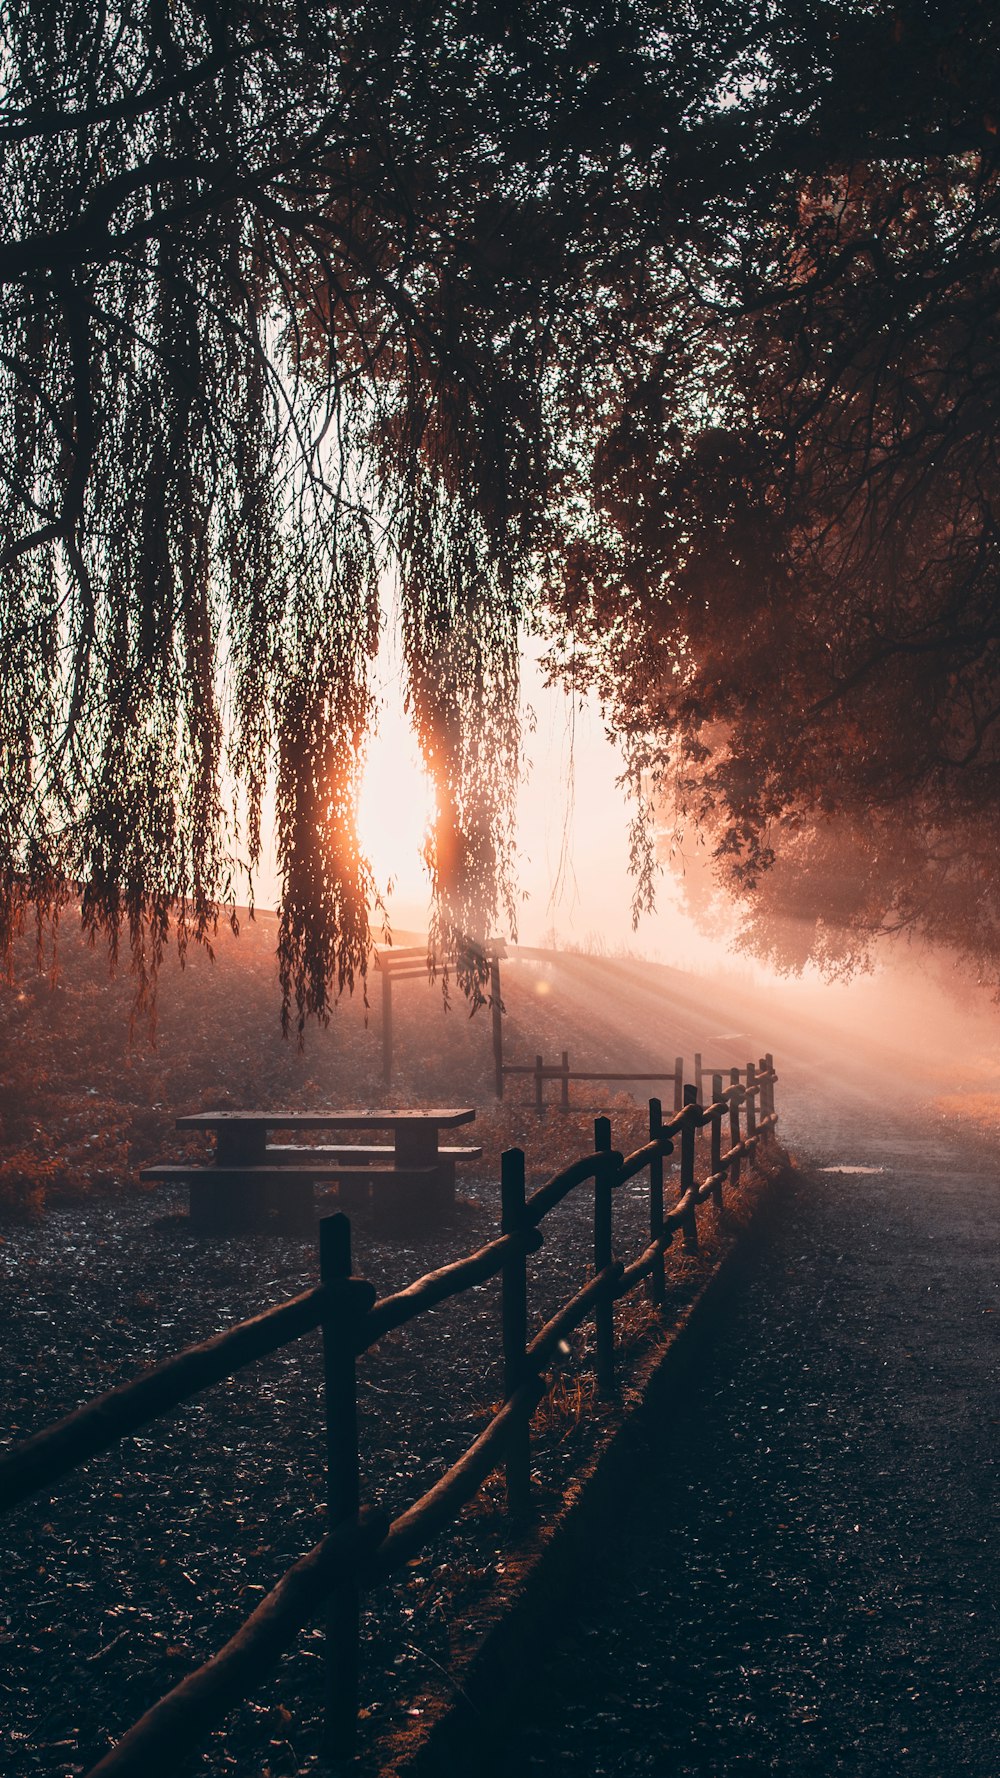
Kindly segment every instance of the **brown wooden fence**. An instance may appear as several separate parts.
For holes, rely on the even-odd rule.
[[[327,1462],[327,1534],[291,1567],[222,1649],[157,1702],[92,1770],[90,1778],[165,1778],[223,1716],[258,1685],[308,1622],[325,1613],[325,1753],[346,1758],[355,1746],[358,1704],[359,1594],[403,1567],[439,1531],[450,1524],[492,1471],[505,1467],[509,1516],[521,1520],[529,1513],[531,1416],[545,1392],[543,1374],[571,1330],[590,1317],[595,1323],[595,1369],[599,1391],[608,1396],[615,1383],[615,1303],[645,1282],[653,1305],[665,1301],[664,1254],[679,1230],[688,1249],[698,1246],[697,1207],[709,1199],[721,1207],[725,1186],[738,1183],[742,1161],[775,1126],[773,1058],[712,1076],[712,1103],[703,1108],[686,1085],[682,1109],[665,1122],[659,1099],[649,1100],[649,1142],[627,1158],[613,1149],[610,1120],[595,1120],[595,1148],[527,1195],[524,1151],[511,1148],[502,1157],[500,1235],[479,1250],[378,1301],[374,1287],[352,1275],[350,1224],[341,1213],[320,1223],[320,1284],[160,1364],[16,1446],[0,1459],[0,1511],[53,1486],[78,1465],[215,1382],[317,1328],[323,1337]],[[360,1504],[356,1363],[385,1333],[500,1274],[504,1403],[468,1449],[416,1502],[396,1518]],[[531,1337],[527,1326],[527,1263],[544,1245],[540,1223],[571,1192],[588,1187],[593,1191],[593,1276]],[[643,1172],[648,1173],[649,1243],[629,1264],[615,1257],[612,1238],[615,1189]],[[664,1161],[673,1151],[679,1137],[679,1196],[668,1209],[664,1201]],[[710,1133],[709,1174],[696,1179],[696,1133],[706,1126]]]
[[[383,1084],[391,1086],[393,1069],[393,987],[400,982],[413,979],[429,982],[439,973],[439,966],[427,943],[417,946],[385,948],[377,953],[376,960],[382,983],[382,1014],[381,1027]],[[493,1052],[496,1096],[502,1099],[503,1051],[502,1022],[503,1009],[500,978],[500,961],[508,956],[503,938],[492,938],[485,941],[482,954],[490,969],[490,986],[488,1000],[491,1017],[491,1038]]]
[[[671,1082],[673,1086],[673,1107],[676,1112],[684,1105],[684,1058],[679,1056],[675,1059],[673,1071],[645,1072],[641,1071],[571,1070],[568,1051],[562,1051],[559,1064],[546,1063],[541,1054],[536,1054],[532,1064],[501,1064],[499,1071],[501,1086],[496,1096],[502,1097],[502,1081],[505,1076],[530,1076],[534,1083],[533,1109],[541,1113],[544,1109],[544,1082],[553,1080],[560,1084],[560,1110],[570,1110],[569,1086],[571,1081],[598,1081],[605,1083]],[[700,1091],[696,1095],[700,1103]]]

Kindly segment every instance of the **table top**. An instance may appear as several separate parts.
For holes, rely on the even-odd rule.
[[[176,1119],[176,1128],[217,1130],[226,1127],[320,1129],[423,1127],[453,1128],[475,1121],[475,1108],[386,1108],[379,1110],[357,1110],[314,1112],[250,1111],[219,1110],[183,1115]]]

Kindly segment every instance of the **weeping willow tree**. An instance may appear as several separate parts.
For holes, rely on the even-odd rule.
[[[658,5],[322,5],[306,0],[127,0],[115,10],[61,0],[5,0],[0,37],[0,136],[7,224],[0,254],[0,945],[6,953],[31,909],[43,925],[76,898],[89,932],[129,946],[143,994],[169,941],[207,940],[260,858],[262,802],[273,779],[281,895],[279,957],[285,1020],[327,1015],[333,997],[365,974],[374,883],[355,830],[358,777],[374,715],[369,675],[379,639],[379,578],[398,579],[409,705],[438,800],[429,858],[439,942],[474,995],[482,974],[481,940],[510,902],[511,811],[518,759],[517,641],[542,556],[553,558],[601,410],[597,366],[640,367],[653,315],[662,332],[671,228],[688,228],[705,162],[697,140],[707,100],[755,36],[752,7],[706,6],[695,21]]]
[[[518,628],[544,597],[558,650],[595,681],[630,751],[637,783],[674,778],[742,887],[770,866],[781,823],[873,806],[899,735],[933,740],[913,820],[934,834],[971,784],[975,816],[993,811],[997,730],[995,589],[996,59],[990,8],[715,0],[681,9],[657,0],[319,4],[317,0],[127,0],[115,9],[63,0],[6,0],[0,10],[0,140],[6,209],[0,275],[0,952],[33,912],[42,927],[78,899],[88,931],[129,947],[142,997],[170,940],[207,940],[259,863],[267,787],[274,785],[284,1020],[300,1025],[365,974],[375,886],[355,826],[385,576],[398,584],[407,701],[437,798],[428,856],[436,943],[475,1000],[483,979],[483,937],[511,906],[512,800],[518,770]],[[893,781],[905,795],[919,749],[906,742]]]

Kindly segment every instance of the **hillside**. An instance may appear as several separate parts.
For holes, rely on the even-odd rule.
[[[39,974],[30,940],[20,946],[14,982],[1,988],[5,1012],[0,1050],[0,1205],[30,1210],[69,1193],[134,1189],[138,1168],[150,1159],[187,1152],[174,1135],[174,1117],[183,1112],[226,1105],[257,1108],[470,1102],[488,1117],[495,1105],[489,1013],[471,1016],[460,994],[446,1008],[440,982],[408,981],[394,987],[395,1066],[391,1089],[382,1086],[380,976],[372,974],[368,1010],[361,992],[343,1000],[327,1028],[310,1027],[302,1050],[281,1035],[274,953],[275,917],[263,915],[219,936],[213,959],[192,948],[183,967],[173,954],[164,965],[158,991],[155,1028],[142,1021],[129,1037],[133,986],[125,969],[111,976],[105,954],[86,945],[67,921],[60,934],[55,971]],[[613,989],[641,986],[643,967],[559,954],[528,953],[503,966],[506,1059],[530,1061],[538,1050],[551,1060],[568,1047],[576,1067],[670,1068],[679,1049],[691,1051],[702,1034],[696,995],[673,994],[668,1018],[660,984],[645,985],[649,1003],[638,1020],[617,1006]],[[516,1141],[521,1124],[518,1103],[531,1095],[528,1083],[514,1082],[498,1136]],[[619,1094],[596,1083],[579,1097],[597,1108]]]
[[[328,1028],[310,1027],[302,1050],[281,1035],[274,952],[275,917],[264,914],[218,937],[213,960],[193,947],[183,967],[171,953],[160,979],[155,1030],[142,1023],[128,1036],[133,989],[127,970],[110,975],[106,955],[87,946],[67,919],[60,934],[55,973],[38,973],[31,940],[21,942],[13,984],[0,986],[4,1014],[0,1053],[0,1208],[31,1212],[70,1193],[136,1190],[138,1168],[146,1162],[199,1151],[196,1139],[181,1143],[172,1128],[177,1114],[213,1107],[305,1108],[387,1104],[468,1103],[477,1106],[477,1138],[486,1145],[484,1166],[493,1168],[499,1148],[517,1141],[558,1165],[562,1153],[557,1115],[540,1124],[529,1108],[530,1081],[509,1080],[506,1106],[495,1107],[489,1012],[472,1016],[459,994],[446,1009],[440,982],[406,981],[394,986],[394,1077],[389,1090],[382,1085],[380,975],[369,976],[370,1008],[360,992],[340,1002]],[[674,1055],[703,1052],[706,1065],[740,1063],[771,1049],[781,1068],[780,1106],[786,1138],[808,1148],[823,1147],[823,1104],[855,1095],[868,1107],[880,1092],[932,1098],[990,1124],[997,1121],[995,1031],[988,1026],[947,1059],[948,1009],[943,1005],[886,1014],[886,997],[859,983],[853,1002],[811,1001],[780,986],[764,990],[735,975],[715,980],[646,961],[521,948],[503,966],[505,1060],[529,1063],[539,1051],[552,1063],[567,1048],[573,1068],[649,1071],[672,1068]],[[622,1089],[596,1081],[574,1089],[574,1100],[589,1112],[623,1106]],[[657,1084],[635,1083],[640,1107]],[[641,1112],[629,1121],[641,1132]]]

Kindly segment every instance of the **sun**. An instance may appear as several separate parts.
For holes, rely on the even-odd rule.
[[[421,760],[418,743],[404,711],[390,700],[384,700],[377,730],[369,743],[361,780],[358,807],[358,834],[362,849],[370,861],[379,890],[385,897],[407,902],[426,902],[430,890],[422,855],[434,816],[434,790]]]

